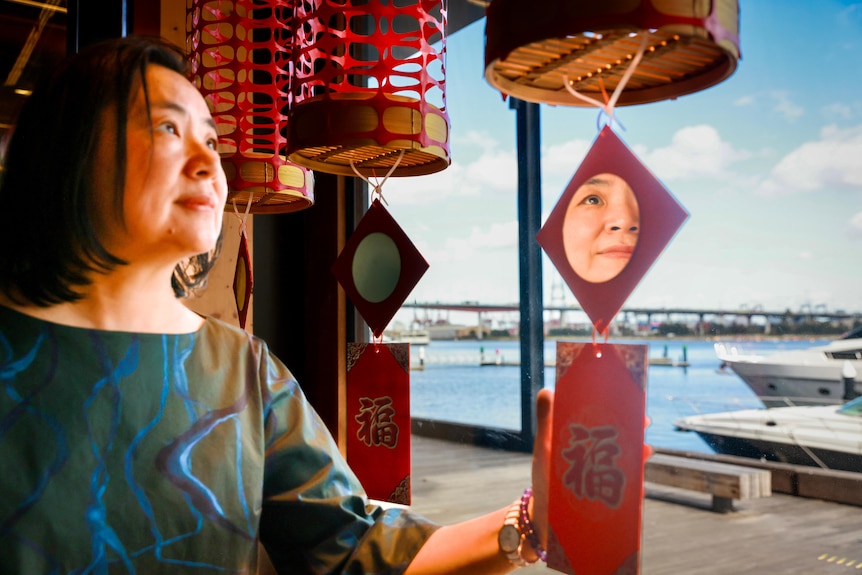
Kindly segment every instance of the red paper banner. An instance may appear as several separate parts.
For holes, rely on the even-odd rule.
[[[647,346],[564,342],[557,342],[557,378],[555,396],[550,486],[548,566],[561,572],[580,575],[633,575],[639,572],[643,496],[645,401]]]
[[[410,477],[411,455],[411,425],[409,401],[409,344],[372,344],[348,343],[347,399],[348,418],[347,427],[347,460],[371,498],[400,504],[409,505],[411,501]]]

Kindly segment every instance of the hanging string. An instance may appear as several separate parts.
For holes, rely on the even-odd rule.
[[[608,98],[603,82],[601,84],[602,93],[604,97],[604,102],[589,96],[577,92],[571,85],[568,75],[563,75],[563,85],[574,97],[598,107],[602,110],[599,115],[599,125],[603,114],[607,116],[608,120],[608,124],[612,124],[614,120],[614,108],[625,86],[633,74],[640,62],[646,49],[649,37],[648,31],[644,31],[642,37],[640,45],[636,53],[619,82],[610,98]]]
[[[610,125],[615,121],[622,131],[625,131],[625,127],[619,119],[608,115],[603,106],[596,117],[596,130],[600,131],[604,125]],[[599,84],[606,107],[610,99],[609,98],[605,86],[603,78],[599,76]]]
[[[604,341],[601,343],[607,344],[609,336],[609,326],[606,326],[605,329],[600,331],[594,323],[592,333],[592,343],[595,348],[597,345],[597,335],[604,336]]]
[[[249,194],[249,199],[244,215],[240,215],[237,208],[235,198],[232,202],[234,212],[239,221],[239,245],[234,282],[234,292],[237,309],[240,328],[245,329],[248,307],[253,289],[252,265],[248,248],[247,227],[247,221],[253,201],[253,194]],[[240,271],[245,271],[242,279],[237,282],[237,277]]]
[[[233,209],[236,216],[240,223],[239,228],[239,232],[240,236],[245,235],[247,228],[247,221],[253,201],[253,194],[249,194],[248,203],[244,214],[240,215],[237,209],[236,202],[235,198],[232,201]]]
[[[373,188],[371,193],[376,193],[379,199],[386,205],[388,205],[382,193],[382,188],[384,184],[395,170],[398,168],[404,156],[405,150],[403,149],[399,151],[399,156],[393,165],[379,183],[374,183],[370,181],[370,179],[361,174],[356,168],[352,159],[349,162],[351,168],[355,174]]]

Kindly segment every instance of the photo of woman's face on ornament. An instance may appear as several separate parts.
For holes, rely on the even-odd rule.
[[[611,173],[601,173],[587,179],[576,191],[567,207],[563,223],[563,246],[569,264],[574,272],[584,280],[593,283],[607,282],[617,276],[629,263],[637,243],[640,226],[640,213],[637,199],[630,185],[623,178]]]

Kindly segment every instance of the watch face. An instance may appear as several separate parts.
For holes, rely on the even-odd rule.
[[[501,529],[499,533],[498,539],[501,550],[506,553],[516,552],[520,544],[521,535],[518,529],[512,525],[504,525]]]

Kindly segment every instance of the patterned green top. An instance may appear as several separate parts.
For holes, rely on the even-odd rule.
[[[77,573],[256,573],[258,539],[280,573],[401,573],[437,525],[404,510],[383,510],[371,504],[287,368],[255,336],[210,318],[197,333],[178,335],[142,334],[74,328],[43,321],[0,307],[0,574]]]

